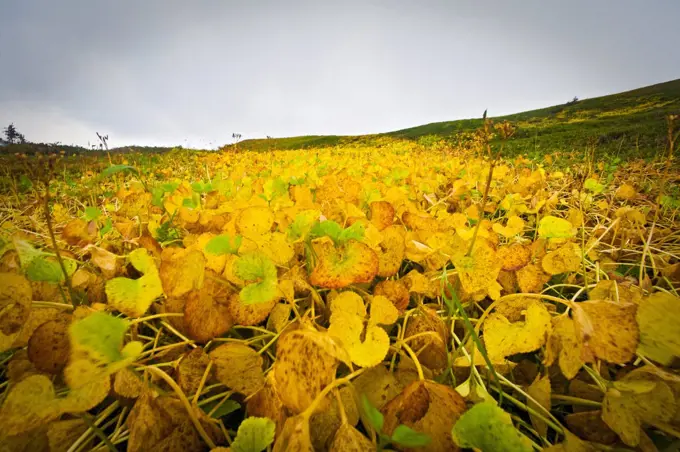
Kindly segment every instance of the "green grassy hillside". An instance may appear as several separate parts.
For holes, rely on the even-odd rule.
[[[493,118],[497,121],[510,120],[517,128],[517,132],[507,145],[506,150],[507,155],[522,154],[533,155],[558,151],[582,151],[593,146],[599,154],[617,155],[623,157],[652,157],[666,147],[666,115],[680,112],[680,79],[617,94],[582,100],[552,107]],[[299,149],[369,142],[378,137],[389,137],[413,140],[421,140],[425,137],[456,142],[461,133],[470,132],[480,127],[482,118],[433,123],[376,135],[352,136],[306,136],[286,138],[244,140],[236,145],[226,146],[231,149],[263,151],[275,149]]]

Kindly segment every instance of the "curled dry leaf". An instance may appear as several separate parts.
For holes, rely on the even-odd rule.
[[[420,309],[409,318],[404,333],[404,340],[408,340],[409,345],[413,350],[417,352],[419,362],[430,369],[436,371],[445,368],[447,364],[447,345],[449,334],[448,330],[444,322],[433,309],[425,307]],[[412,340],[407,339],[421,333],[432,333],[421,336]]]
[[[293,413],[300,413],[307,408],[322,389],[334,380],[340,357],[343,361],[348,362],[348,358],[343,348],[331,335],[308,329],[297,329],[283,334],[278,340],[276,358],[273,369],[277,390],[285,406]],[[320,409],[326,409],[326,404],[322,403]]]
[[[337,398],[332,394],[328,394],[329,406],[326,411],[316,413],[311,416],[309,421],[310,427],[310,436],[314,450],[323,450],[328,449],[329,444],[342,424],[342,418]],[[354,391],[349,385],[341,388],[338,392],[348,425],[355,426],[359,420],[359,409],[354,396]]]
[[[457,392],[448,386],[442,385],[431,381],[425,380],[411,383],[397,396],[385,405],[381,410],[384,415],[384,421],[383,432],[391,436],[398,425],[405,425],[418,432],[427,434],[432,439],[426,449],[430,451],[455,451],[460,449],[452,442],[451,431],[453,426],[466,409],[465,401]]]
[[[312,446],[310,434],[309,419],[302,415],[299,415],[288,418],[285,422],[282,432],[278,436],[274,444],[273,452],[297,451],[302,452],[314,452],[314,447]]]
[[[72,246],[82,247],[86,246],[96,240],[96,228],[94,232],[88,227],[88,223],[81,219],[76,218],[68,222],[63,228],[61,233],[62,239]]]
[[[266,326],[268,330],[278,333],[282,332],[285,327],[290,324],[290,318],[292,311],[291,305],[287,303],[277,303],[271,311],[268,317]]]
[[[0,273],[0,280],[3,282],[0,285],[0,352],[4,351],[10,348],[17,337],[18,337],[22,327],[29,317],[31,311],[32,289],[30,284],[27,279],[20,275],[12,273]]]
[[[532,408],[539,413],[544,414],[544,411],[537,405],[539,404],[549,412],[551,409],[551,387],[549,375],[542,376],[538,375],[532,383],[527,389],[527,393],[538,402],[538,404],[534,402],[530,400],[527,403],[530,408]],[[546,422],[540,417],[530,413],[530,417],[532,424],[536,430],[542,437],[546,437],[548,429]]]
[[[565,429],[565,439],[562,443],[556,444],[543,450],[546,452],[596,452],[600,449],[595,445],[582,440],[572,433]]]
[[[584,364],[581,355],[583,347],[583,340],[582,336],[579,332],[575,323],[567,314],[552,318],[552,332],[548,340],[544,359],[544,363],[548,366],[552,365],[556,359],[563,375],[570,380],[574,378]]]
[[[90,245],[86,249],[90,254],[90,261],[99,268],[105,278],[109,279],[114,277],[118,273],[120,266],[119,256],[118,256],[103,248]]]
[[[264,373],[262,368],[263,364],[263,359],[256,351],[245,345],[238,343],[225,343],[210,351],[209,356],[213,362],[214,374],[216,379],[221,383],[230,388],[247,396],[253,394],[262,388],[265,382]]]
[[[274,421],[276,425],[276,436],[278,436],[282,430],[285,422],[288,416],[287,411],[278,392],[273,372],[269,372],[266,377],[264,386],[248,399],[246,409],[248,416],[268,418]]]

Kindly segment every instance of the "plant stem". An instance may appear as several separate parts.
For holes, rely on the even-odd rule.
[[[56,257],[64,277],[64,281],[67,289],[67,293],[62,293],[65,302],[74,306],[75,308],[76,305],[74,301],[73,292],[70,276],[69,276],[59,250],[55,235],[49,208],[50,199],[49,194],[49,174],[45,181],[44,212],[49,234]]]

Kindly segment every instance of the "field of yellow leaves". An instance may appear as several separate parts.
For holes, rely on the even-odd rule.
[[[69,157],[35,159],[14,189],[3,193],[0,226],[0,450],[15,451],[290,451],[451,450],[514,451],[676,450],[680,440],[680,223],[677,206],[667,201],[680,174],[668,161],[656,163],[629,162],[606,174],[604,165],[586,161],[577,168],[562,168],[551,158],[540,164],[521,158],[510,161],[443,149],[426,149],[395,141],[384,146],[261,153],[200,153],[158,156],[155,162],[118,154],[89,167],[64,163]]]

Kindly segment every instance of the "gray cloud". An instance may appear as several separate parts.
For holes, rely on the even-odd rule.
[[[13,121],[29,139],[84,143],[96,139],[95,131],[109,133],[112,144],[219,144],[229,141],[233,132],[241,132],[244,137],[367,133],[387,131],[431,122],[477,116],[487,107],[491,114],[504,114],[563,102],[576,95],[582,98],[606,94],[680,77],[679,30],[680,3],[675,0],[606,0],[442,1],[204,1],[154,0],[137,1],[62,0],[6,0],[0,3],[0,124]]]

